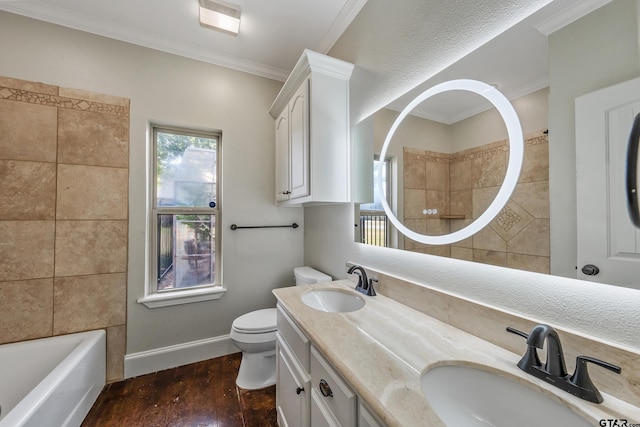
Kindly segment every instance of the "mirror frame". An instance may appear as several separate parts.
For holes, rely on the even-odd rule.
[[[403,121],[419,104],[432,97],[443,92],[459,90],[472,92],[485,98],[497,109],[505,124],[507,131],[509,143],[509,159],[505,178],[496,197],[485,211],[480,216],[467,226],[455,232],[443,235],[434,236],[418,233],[406,227],[397,217],[389,205],[385,197],[380,198],[386,214],[396,229],[409,238],[420,243],[432,245],[444,245],[454,243],[466,239],[488,225],[499,213],[510,199],[512,193],[516,186],[522,165],[524,153],[524,138],[521,124],[514,108],[505,96],[493,86],[480,81],[468,79],[458,79],[441,83],[426,90],[406,106],[394,122],[386,137],[381,150],[380,158],[384,159],[394,134]],[[383,193],[383,183],[381,177],[381,166],[378,164],[378,178],[376,184],[381,195]]]

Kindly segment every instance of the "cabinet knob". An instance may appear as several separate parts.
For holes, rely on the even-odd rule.
[[[319,388],[324,397],[333,397],[333,394],[331,388],[327,382],[323,379],[321,379],[319,384]]]
[[[283,191],[282,194],[287,195],[291,194],[291,191]]]
[[[600,270],[597,266],[590,264],[586,264],[588,265],[583,266],[581,270],[585,275],[593,276],[598,274]]]
[[[304,387],[297,387],[296,390],[296,394],[299,395],[304,391]]]

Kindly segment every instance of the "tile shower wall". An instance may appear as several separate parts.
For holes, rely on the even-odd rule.
[[[129,100],[38,83],[0,77],[0,225],[0,344],[96,329],[107,330],[107,381],[122,380],[125,346],[128,218]]]
[[[505,174],[508,162],[508,145],[506,141],[499,141],[490,144],[452,154],[445,154],[405,147],[403,155],[404,181],[404,218],[406,226],[419,232],[435,235],[456,231],[467,225],[482,214],[494,198],[498,191]],[[419,252],[544,273],[549,273],[549,191],[548,136],[541,132],[529,136],[526,140],[523,166],[518,183],[510,200],[494,221],[474,236],[451,245],[437,246],[423,245],[405,238],[405,249]],[[438,214],[425,214],[423,209],[437,209]],[[465,219],[444,219],[443,215],[461,217]]]

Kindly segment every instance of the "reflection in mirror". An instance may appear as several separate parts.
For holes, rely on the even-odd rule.
[[[449,193],[449,186],[456,184],[450,182],[448,171],[451,158],[447,153],[420,150],[416,152],[407,152],[407,146],[403,144],[403,158],[419,156],[405,170],[404,176],[410,179],[404,193],[405,206],[410,207],[420,232],[411,228],[398,218],[385,199],[381,200],[386,213],[394,227],[405,236],[416,242],[431,245],[444,245],[458,242],[471,236],[483,228],[496,217],[505,206],[514,189],[518,179],[522,163],[523,151],[523,138],[521,125],[513,107],[503,94],[493,87],[483,82],[469,79],[456,79],[439,84],[423,92],[402,111],[390,129],[382,148],[380,157],[385,157],[396,135],[410,115],[425,105],[428,100],[439,95],[452,93],[457,95],[462,91],[469,92],[482,97],[496,109],[506,128],[507,140],[502,146],[493,148],[496,152],[496,164],[485,163],[478,169],[480,182],[489,174],[485,173],[497,165],[497,170],[506,170],[503,176],[487,184],[496,186],[495,194],[488,203],[478,209],[478,213],[469,224],[457,230],[451,230],[447,223],[437,229],[438,235],[430,233],[421,215],[438,215],[438,208],[424,206],[428,204],[441,204],[443,208],[450,210]],[[464,219],[463,215],[444,212],[438,216],[439,225],[443,220]],[[428,179],[430,168],[425,169],[423,154],[435,160],[432,168],[436,173]],[[456,139],[451,137],[446,145],[455,147]],[[380,178],[377,183],[380,192],[384,192],[383,182]],[[405,209],[405,220],[408,220],[407,213],[411,210]],[[410,143],[412,139],[398,138]],[[428,194],[436,195],[429,200]],[[434,190],[427,191],[428,187]],[[480,184],[486,185],[487,181]]]
[[[617,208],[598,183],[596,209],[581,209],[582,204],[595,198],[596,188],[583,177],[594,175],[593,168],[580,171],[586,155],[599,169],[607,170],[604,142],[607,135],[598,135],[590,146],[576,137],[576,99],[640,77],[640,61],[638,4],[637,0],[553,0],[544,7],[491,41],[483,45],[356,125],[356,130],[365,123],[375,153],[379,153],[390,126],[404,106],[424,90],[444,81],[461,78],[471,78],[495,84],[512,102],[522,123],[525,141],[523,170],[514,194],[499,218],[470,238],[449,246],[428,246],[403,238],[391,227],[384,243],[391,247],[592,281],[638,288],[637,267],[640,262],[640,228],[635,232],[636,250],[622,257],[610,253],[607,238],[617,238],[609,230],[623,228],[606,221],[607,209]],[[462,150],[490,150],[491,145],[504,140],[485,119],[491,114],[460,102],[444,102],[435,109],[416,118],[420,127],[436,132],[443,126],[451,133],[465,133],[478,140],[477,147],[466,147]],[[389,203],[402,219],[408,208],[403,181],[413,179],[404,172],[413,168],[407,164],[408,155],[396,149],[389,157]],[[449,214],[456,214],[451,203],[458,180],[457,174],[449,158]],[[600,274],[589,277],[581,268],[588,264],[598,265]],[[454,230],[468,220],[464,219],[446,219],[449,229]],[[624,264],[636,273],[623,273],[616,262]],[[468,166],[456,168],[473,177],[473,170]],[[372,244],[364,239],[361,227],[355,240]],[[631,233],[624,233],[625,241],[631,239]],[[450,155],[459,152],[433,151]],[[471,187],[472,197],[480,192]],[[628,127],[624,137],[619,140],[627,142]],[[473,215],[473,201],[467,211]],[[407,224],[416,218],[406,217]],[[479,185],[471,177],[472,185]],[[417,228],[430,225],[412,225]]]
[[[387,180],[389,204],[403,224],[416,232],[435,236],[457,231],[467,226],[483,213],[495,197],[504,178],[508,160],[508,143],[504,122],[498,112],[485,99],[483,112],[452,123],[440,122],[415,115],[407,117],[400,126],[386,155],[390,170]],[[546,133],[546,106],[547,90],[543,89],[515,101],[514,105],[525,127],[525,148],[523,168],[514,193],[496,219],[474,236],[449,245],[426,245],[402,236],[391,227],[379,209],[374,221],[361,221],[362,242],[387,246],[424,253],[507,266],[545,273],[549,272],[548,140]],[[375,152],[379,153],[386,134],[399,113],[390,109],[382,109],[373,116]],[[425,104],[448,103],[454,101],[462,105],[475,101],[478,95],[453,92],[441,94],[428,100]],[[387,237],[384,243],[373,241],[370,236],[385,230]],[[417,111],[429,110],[430,105],[425,105]],[[367,211],[360,214],[369,213],[372,205],[366,205]]]

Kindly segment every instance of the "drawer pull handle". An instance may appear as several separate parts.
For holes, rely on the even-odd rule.
[[[299,395],[304,391],[304,387],[297,387],[296,390],[296,394]]]
[[[319,388],[324,397],[333,397],[333,394],[331,388],[327,382],[323,379],[321,379],[319,384]]]

